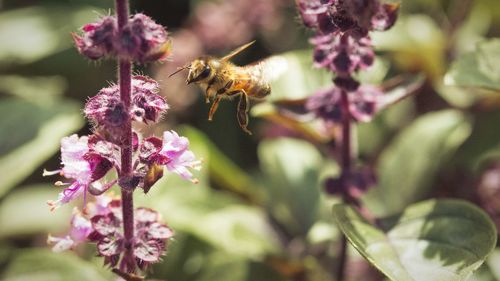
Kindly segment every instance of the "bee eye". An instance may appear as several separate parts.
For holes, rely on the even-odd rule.
[[[197,79],[203,79],[207,78],[210,74],[211,70],[209,66],[205,66],[205,67],[201,73],[199,74]]]

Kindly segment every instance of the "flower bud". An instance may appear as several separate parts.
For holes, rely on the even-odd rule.
[[[110,55],[114,52],[114,42],[117,32],[117,26],[116,19],[110,16],[106,16],[99,20],[98,22],[85,25],[82,29],[83,35],[72,34],[76,46],[79,52],[90,59],[95,60],[99,59],[102,57]]]

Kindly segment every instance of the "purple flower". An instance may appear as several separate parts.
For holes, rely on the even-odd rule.
[[[119,144],[121,139],[122,128],[125,123],[130,119],[147,124],[148,121],[154,122],[158,122],[162,115],[168,110],[168,105],[163,97],[158,95],[159,89],[158,83],[153,79],[143,76],[133,76],[132,85],[132,97],[131,112],[126,112],[125,108],[120,98],[119,86],[114,84],[109,87],[101,89],[97,95],[89,99],[86,104],[84,110],[85,115],[93,122],[94,126],[97,131],[104,131],[108,134],[101,134],[108,136],[112,142]]]
[[[358,88],[357,92],[349,93],[350,99],[349,108],[351,115],[356,121],[361,122],[368,122],[372,120],[375,115],[381,108],[381,106],[384,101],[384,96],[382,90],[374,86],[368,85],[363,85]]]
[[[337,123],[341,122],[342,115],[340,102],[341,90],[335,87],[330,87],[318,91],[310,97],[308,99],[306,103],[306,109],[309,111],[314,113],[316,117],[321,119],[328,123]]]
[[[171,55],[171,43],[168,37],[168,34],[164,27],[155,23],[151,18],[143,14],[140,13],[133,15],[129,22],[123,29],[117,41],[120,44],[115,44],[116,51],[119,57],[131,59],[141,63],[166,60]]]
[[[382,3],[378,0],[297,0],[297,3],[301,17],[305,26],[311,28],[318,30],[322,34],[330,34],[338,31],[351,33],[357,37],[363,37],[367,35],[368,31],[375,30],[387,30],[393,25],[397,17],[397,13],[399,9],[399,4],[391,3]]]
[[[343,37],[343,38],[333,34],[321,35],[310,40],[315,46],[313,55],[314,59],[314,65],[317,67],[323,67],[331,70],[341,77],[349,76],[356,71],[365,69],[373,64],[375,55],[372,46],[370,38],[366,37],[359,39],[355,39],[351,37]]]
[[[79,138],[76,134],[66,137],[61,140],[61,157],[62,169],[50,172],[44,171],[44,175],[53,175],[59,173],[63,176],[73,181],[69,183],[56,182],[56,185],[69,185],[59,195],[57,201],[47,201],[48,205],[54,210],[60,206],[69,202],[81,196],[82,194],[86,195],[87,189],[98,180],[102,178],[112,167],[112,163],[105,158],[96,153],[89,148],[89,138],[85,136]]]
[[[355,120],[359,122],[370,122],[380,108],[380,106],[383,102],[383,93],[379,88],[369,85],[363,85],[358,87],[356,91],[348,93],[349,103],[349,115]],[[343,114],[340,100],[342,89],[332,86],[332,87],[320,90],[310,97],[308,99],[306,103],[306,109],[314,114],[328,124],[337,124],[341,122]]]
[[[144,76],[134,76],[132,82],[133,96],[132,100],[133,106],[132,110],[135,121],[147,123],[149,121],[154,122],[158,122],[162,115],[165,114],[169,107],[164,98],[158,94],[159,90],[159,84],[154,80]]]
[[[374,173],[372,169],[366,167],[362,168],[358,168],[351,171],[343,176],[335,178],[328,178],[325,182],[325,189],[328,194],[337,195],[343,195],[348,197],[346,198],[351,198],[358,199],[367,192],[368,189],[372,187],[376,184],[376,178]]]
[[[116,19],[110,16],[106,16],[99,20],[98,22],[85,25],[82,29],[83,35],[72,34],[76,46],[79,52],[90,59],[95,60],[99,59],[102,57],[112,54],[114,51],[113,43],[118,31]]]
[[[86,241],[89,234],[93,231],[92,226],[90,221],[84,217],[78,209],[74,208],[73,213],[71,220],[71,228],[69,234],[63,237],[56,237],[49,235],[47,241],[50,244],[55,244],[51,249],[55,252],[60,252],[75,248],[79,244]]]
[[[159,261],[161,255],[165,250],[167,240],[173,237],[173,231],[166,225],[160,222],[161,219],[159,213],[147,208],[137,208],[134,213],[135,227],[135,232],[134,239],[131,246],[133,253],[134,260],[127,260],[125,256],[121,260],[122,266],[133,270],[136,265],[141,269],[145,269],[148,265]],[[99,255],[105,257],[105,264],[115,267],[120,262],[120,258],[126,250],[124,234],[122,229],[123,225],[120,207],[122,203],[118,200],[113,200],[108,205],[108,212],[91,217],[91,222],[93,231],[89,234],[88,238],[92,241],[96,242]]]
[[[108,16],[104,17],[97,22],[85,25],[82,29],[83,35],[72,34],[76,46],[79,52],[90,59],[95,60],[99,59],[105,56],[117,56],[122,58],[134,60],[141,63],[167,59],[171,53],[171,43],[168,37],[168,34],[164,27],[155,23],[151,18],[142,14],[135,14],[119,33],[116,18],[112,16]]]

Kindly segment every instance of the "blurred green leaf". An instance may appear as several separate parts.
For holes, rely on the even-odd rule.
[[[201,273],[201,277],[196,280],[201,281],[245,281],[249,280],[270,281],[276,281],[283,280],[283,277],[276,273],[266,266],[260,263],[249,261],[228,256],[223,253],[214,253],[208,257],[206,268]]]
[[[405,68],[414,71],[415,69],[424,71],[433,79],[440,79],[445,69],[445,53],[446,41],[442,30],[428,15],[413,15],[409,16],[403,16],[396,22],[395,26],[386,32],[376,32],[372,34],[373,42],[377,50],[386,51],[390,51],[392,55],[399,64]]]
[[[456,86],[479,87],[496,90],[500,90],[500,39],[492,39],[477,44],[475,52],[471,52],[461,56],[453,63],[444,80],[446,85]]]
[[[487,256],[495,248],[497,237],[495,226],[489,218],[483,211],[471,204],[460,200],[430,200],[409,206],[396,220],[389,223],[390,227],[386,229],[378,229],[371,225],[356,212],[353,207],[343,204],[334,205],[334,216],[337,223],[348,239],[358,251],[388,277],[395,281],[460,281],[465,280],[483,263]]]
[[[487,263],[493,275],[495,276],[496,280],[500,280],[500,249],[498,248],[496,248],[493,252],[488,258],[486,263]]]
[[[25,77],[14,75],[2,75],[0,78],[0,92],[16,96],[30,101],[46,103],[49,102],[54,102],[54,100],[62,95],[68,86],[66,80],[60,76],[36,77]]]
[[[61,138],[80,128],[83,124],[83,119],[80,114],[77,104],[67,101],[60,101],[59,103],[50,105],[39,105],[16,99],[4,99],[0,101],[0,111],[4,115],[4,119],[0,124],[0,170],[2,173],[2,181],[0,181],[0,197],[17,184],[32,173],[46,160],[54,154],[58,149]]]
[[[204,159],[210,178],[216,183],[224,189],[230,191],[243,197],[254,203],[260,201],[254,185],[249,175],[228,158],[225,154],[222,153],[219,149],[206,135],[192,127],[184,127],[181,131],[192,143],[204,145],[207,152]]]
[[[46,249],[31,249],[19,251],[8,266],[4,273],[2,280],[5,281],[84,281],[108,281],[113,279],[112,273],[106,271],[104,268],[98,267],[79,258],[72,253],[54,253]]]
[[[377,187],[370,190],[364,200],[370,210],[381,217],[399,212],[408,205],[424,198],[433,186],[434,179],[442,165],[446,163],[458,148],[467,138],[470,134],[471,130],[470,120],[460,112],[451,110],[443,111],[425,114],[400,133],[384,151],[380,157],[377,169],[379,178]]]
[[[269,205],[275,216],[284,222],[293,231],[301,235],[305,235],[316,220],[320,198],[320,189],[318,181],[319,173],[323,161],[321,155],[313,145],[307,142],[293,139],[282,138],[280,139],[263,141],[259,146],[258,153],[261,164],[261,168],[266,177],[267,181],[266,188],[269,194]]]
[[[23,187],[18,190],[14,191],[4,198],[0,207],[0,238],[51,232],[57,232],[69,227],[70,216],[71,214],[69,207],[65,207],[51,213],[46,203],[47,200],[56,199],[60,189],[49,185],[36,185]]]
[[[95,7],[81,6],[78,7],[65,5],[58,6],[54,5],[44,6],[40,6],[11,10],[0,14],[0,52],[0,65],[3,67],[13,64],[25,64],[30,63],[63,50],[70,47],[72,43],[70,33],[96,18]]]
[[[482,164],[492,159],[496,159],[500,153],[500,130],[498,130],[498,125],[500,121],[500,111],[496,111],[494,112],[479,112],[474,115],[474,125],[471,135],[458,150],[453,159],[454,164],[474,171],[478,171],[478,168],[482,168]]]

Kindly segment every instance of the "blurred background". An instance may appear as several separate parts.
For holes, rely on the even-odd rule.
[[[173,57],[165,63],[140,66],[134,71],[156,78],[171,108],[162,122],[153,129],[141,128],[142,133],[160,135],[165,129],[175,129],[188,136],[195,153],[204,159],[204,168],[197,175],[201,182],[196,186],[178,179],[175,175],[167,175],[146,195],[136,192],[136,205],[156,208],[176,234],[162,263],[155,265],[148,278],[159,280],[249,281],[254,280],[334,280],[339,233],[331,216],[331,205],[339,199],[323,195],[323,179],[338,174],[338,166],[325,150],[332,141],[316,122],[287,111],[283,104],[303,99],[331,83],[330,73],[312,68],[310,33],[302,26],[292,0],[131,0],[132,10],[145,13],[167,28],[173,39]],[[364,197],[363,201],[376,215],[385,216],[396,213],[409,204],[427,198],[453,197],[465,199],[480,205],[500,226],[500,38],[500,6],[499,0],[403,0],[400,18],[391,31],[372,35],[378,56],[375,65],[359,77],[363,82],[380,85],[392,91],[404,91],[407,81],[419,81],[418,93],[377,116],[373,122],[358,125],[359,161],[377,170],[379,184]],[[72,206],[65,206],[51,213],[45,202],[56,197],[60,189],[53,186],[54,178],[42,178],[43,169],[53,170],[59,167],[59,141],[71,133],[88,134],[90,128],[82,113],[83,103],[101,88],[116,80],[114,61],[91,62],[80,56],[73,46],[70,34],[99,16],[110,14],[114,1],[82,0],[0,0],[0,279],[9,281],[118,280],[104,268],[92,245],[83,246],[74,252],[54,254],[46,244],[47,234],[62,235],[68,230]],[[255,134],[248,137],[237,124],[235,102],[222,102],[213,122],[207,121],[208,108],[198,87],[185,85],[185,73],[166,78],[178,67],[203,54],[222,56],[234,48],[253,40],[257,42],[234,60],[241,66],[276,54],[288,60],[288,71],[273,84],[273,94],[267,101],[253,106],[249,127]],[[348,268],[348,280],[383,280],[382,276],[352,250]],[[500,251],[496,251],[474,276],[475,280],[500,280]]]

